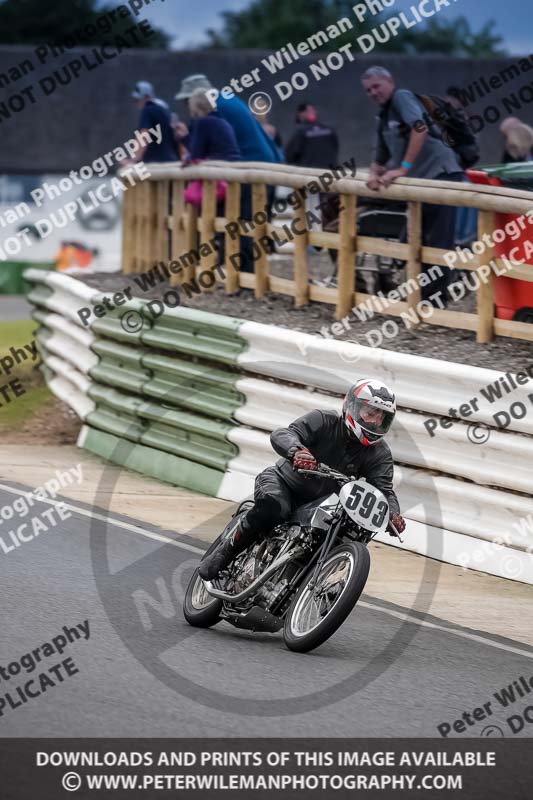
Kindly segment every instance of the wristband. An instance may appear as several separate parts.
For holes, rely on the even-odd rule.
[[[412,165],[409,163],[405,161],[404,160],[401,164],[402,167],[408,169],[408,170],[412,169]]]

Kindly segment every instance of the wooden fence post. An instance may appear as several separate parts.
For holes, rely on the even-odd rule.
[[[307,226],[306,209],[306,198],[304,190],[299,190],[299,194],[302,202],[300,208],[294,208],[293,216],[294,246],[294,271],[295,293],[295,307],[301,307],[308,304],[309,300],[309,286],[307,256],[307,248],[309,241],[309,234]],[[298,232],[304,230],[303,234]]]
[[[149,217],[150,185],[148,180],[139,185],[140,192],[138,209],[139,213],[139,236],[137,241],[138,247],[137,272],[143,272],[147,264],[147,251],[149,251],[150,232],[149,227],[150,222]]]
[[[132,187],[126,191],[123,198],[122,215],[122,258],[121,269],[124,274],[129,274],[134,272],[134,248],[135,224],[135,198],[133,194],[134,188]]]
[[[143,217],[144,187],[144,183],[139,183],[129,191],[134,192],[133,199],[133,219],[132,242],[132,272],[141,272],[142,239]]]
[[[197,278],[203,291],[213,291],[216,280],[215,269],[217,265],[218,253],[214,245],[216,209],[216,180],[202,180],[202,189],[201,226],[200,249],[200,266],[197,272]]]
[[[494,293],[493,274],[492,269],[489,276],[480,281],[479,287],[477,290],[477,312],[478,316],[477,339],[477,343],[487,343],[493,340],[494,332]],[[496,226],[494,222],[494,212],[490,211],[478,211],[478,240],[483,241],[484,234],[492,235]],[[484,258],[488,265],[495,256],[494,247],[488,246]]]
[[[154,261],[162,260],[167,264],[169,257],[169,192],[170,184],[169,180],[161,180],[156,183],[157,190],[156,203],[157,231],[156,244],[156,252],[154,256]]]
[[[143,212],[142,217],[143,221],[142,230],[140,271],[144,271],[148,269],[153,265],[157,258],[158,226],[157,201],[157,186],[155,181],[146,180],[143,184]]]
[[[339,235],[340,241],[338,255],[338,281],[336,315],[336,319],[341,319],[351,312],[354,305],[355,279],[355,263],[357,247],[356,215],[357,199],[356,195],[340,195],[341,209],[339,219]]]
[[[184,255],[186,238],[184,223],[183,219],[185,212],[185,201],[184,197],[185,185],[185,181],[181,180],[173,180],[171,186],[172,212],[170,257],[172,261],[178,261]],[[181,283],[183,279],[183,269],[179,272],[171,272],[170,284],[173,286]]]
[[[198,209],[194,204],[186,203],[185,243],[186,252],[198,251]],[[195,280],[195,271],[198,260],[195,256],[191,262],[184,267],[184,280],[191,282]]]
[[[240,252],[240,233],[234,236],[230,236],[226,231],[225,236],[225,257],[226,293],[231,294],[238,292],[239,286],[239,270],[231,261],[232,256],[238,256]],[[227,184],[225,215],[226,219],[226,225],[239,222],[240,214],[241,185],[235,181]]]
[[[415,309],[420,302],[421,298],[420,283],[420,277],[422,269],[421,259],[422,241],[422,203],[410,201],[408,205],[407,241],[409,249],[409,256],[407,264],[406,276],[408,281],[414,280],[417,284],[417,288],[407,294],[407,301],[408,311]],[[420,321],[417,314],[415,318],[411,318],[410,325],[417,325]]]
[[[268,231],[266,215],[267,215],[267,192],[265,184],[252,184],[252,216],[254,219],[257,214],[261,213],[265,216],[265,220],[264,224],[256,224],[254,221],[253,235],[254,249],[259,249],[259,254],[257,258],[254,257],[255,286],[255,297],[258,299],[264,296],[268,289],[268,269],[267,250],[265,244],[265,238]]]

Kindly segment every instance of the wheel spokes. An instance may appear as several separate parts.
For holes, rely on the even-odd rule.
[[[353,560],[349,554],[338,554],[326,563],[319,574],[316,584],[312,588],[308,585],[300,597],[292,614],[291,625],[294,635],[301,636],[308,634],[326,618],[340,598],[349,580],[353,567]]]

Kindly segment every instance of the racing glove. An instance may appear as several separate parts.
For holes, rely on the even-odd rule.
[[[295,452],[292,458],[292,463],[295,470],[301,469],[312,470],[317,470],[318,466],[318,462],[310,452],[308,449],[304,448]]]
[[[405,530],[406,526],[405,520],[399,513],[395,512],[395,513],[391,515],[390,520],[395,527],[400,534]]]

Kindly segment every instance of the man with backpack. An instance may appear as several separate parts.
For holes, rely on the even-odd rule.
[[[378,115],[373,157],[367,184],[370,189],[378,191],[389,186],[400,177],[406,177],[463,182],[464,176],[455,147],[460,147],[459,136],[454,127],[447,124],[448,119],[439,98],[417,96],[409,90],[397,89],[391,73],[383,67],[372,67],[362,75],[363,88],[370,99],[381,108]],[[422,218],[422,234],[424,246],[446,249],[454,249],[454,239],[456,207],[424,204]],[[429,300],[435,293],[440,293],[438,304],[446,304],[446,288],[449,282],[449,271],[442,267],[443,275],[421,289],[422,299]],[[425,264],[421,267],[425,273],[429,266]]]

